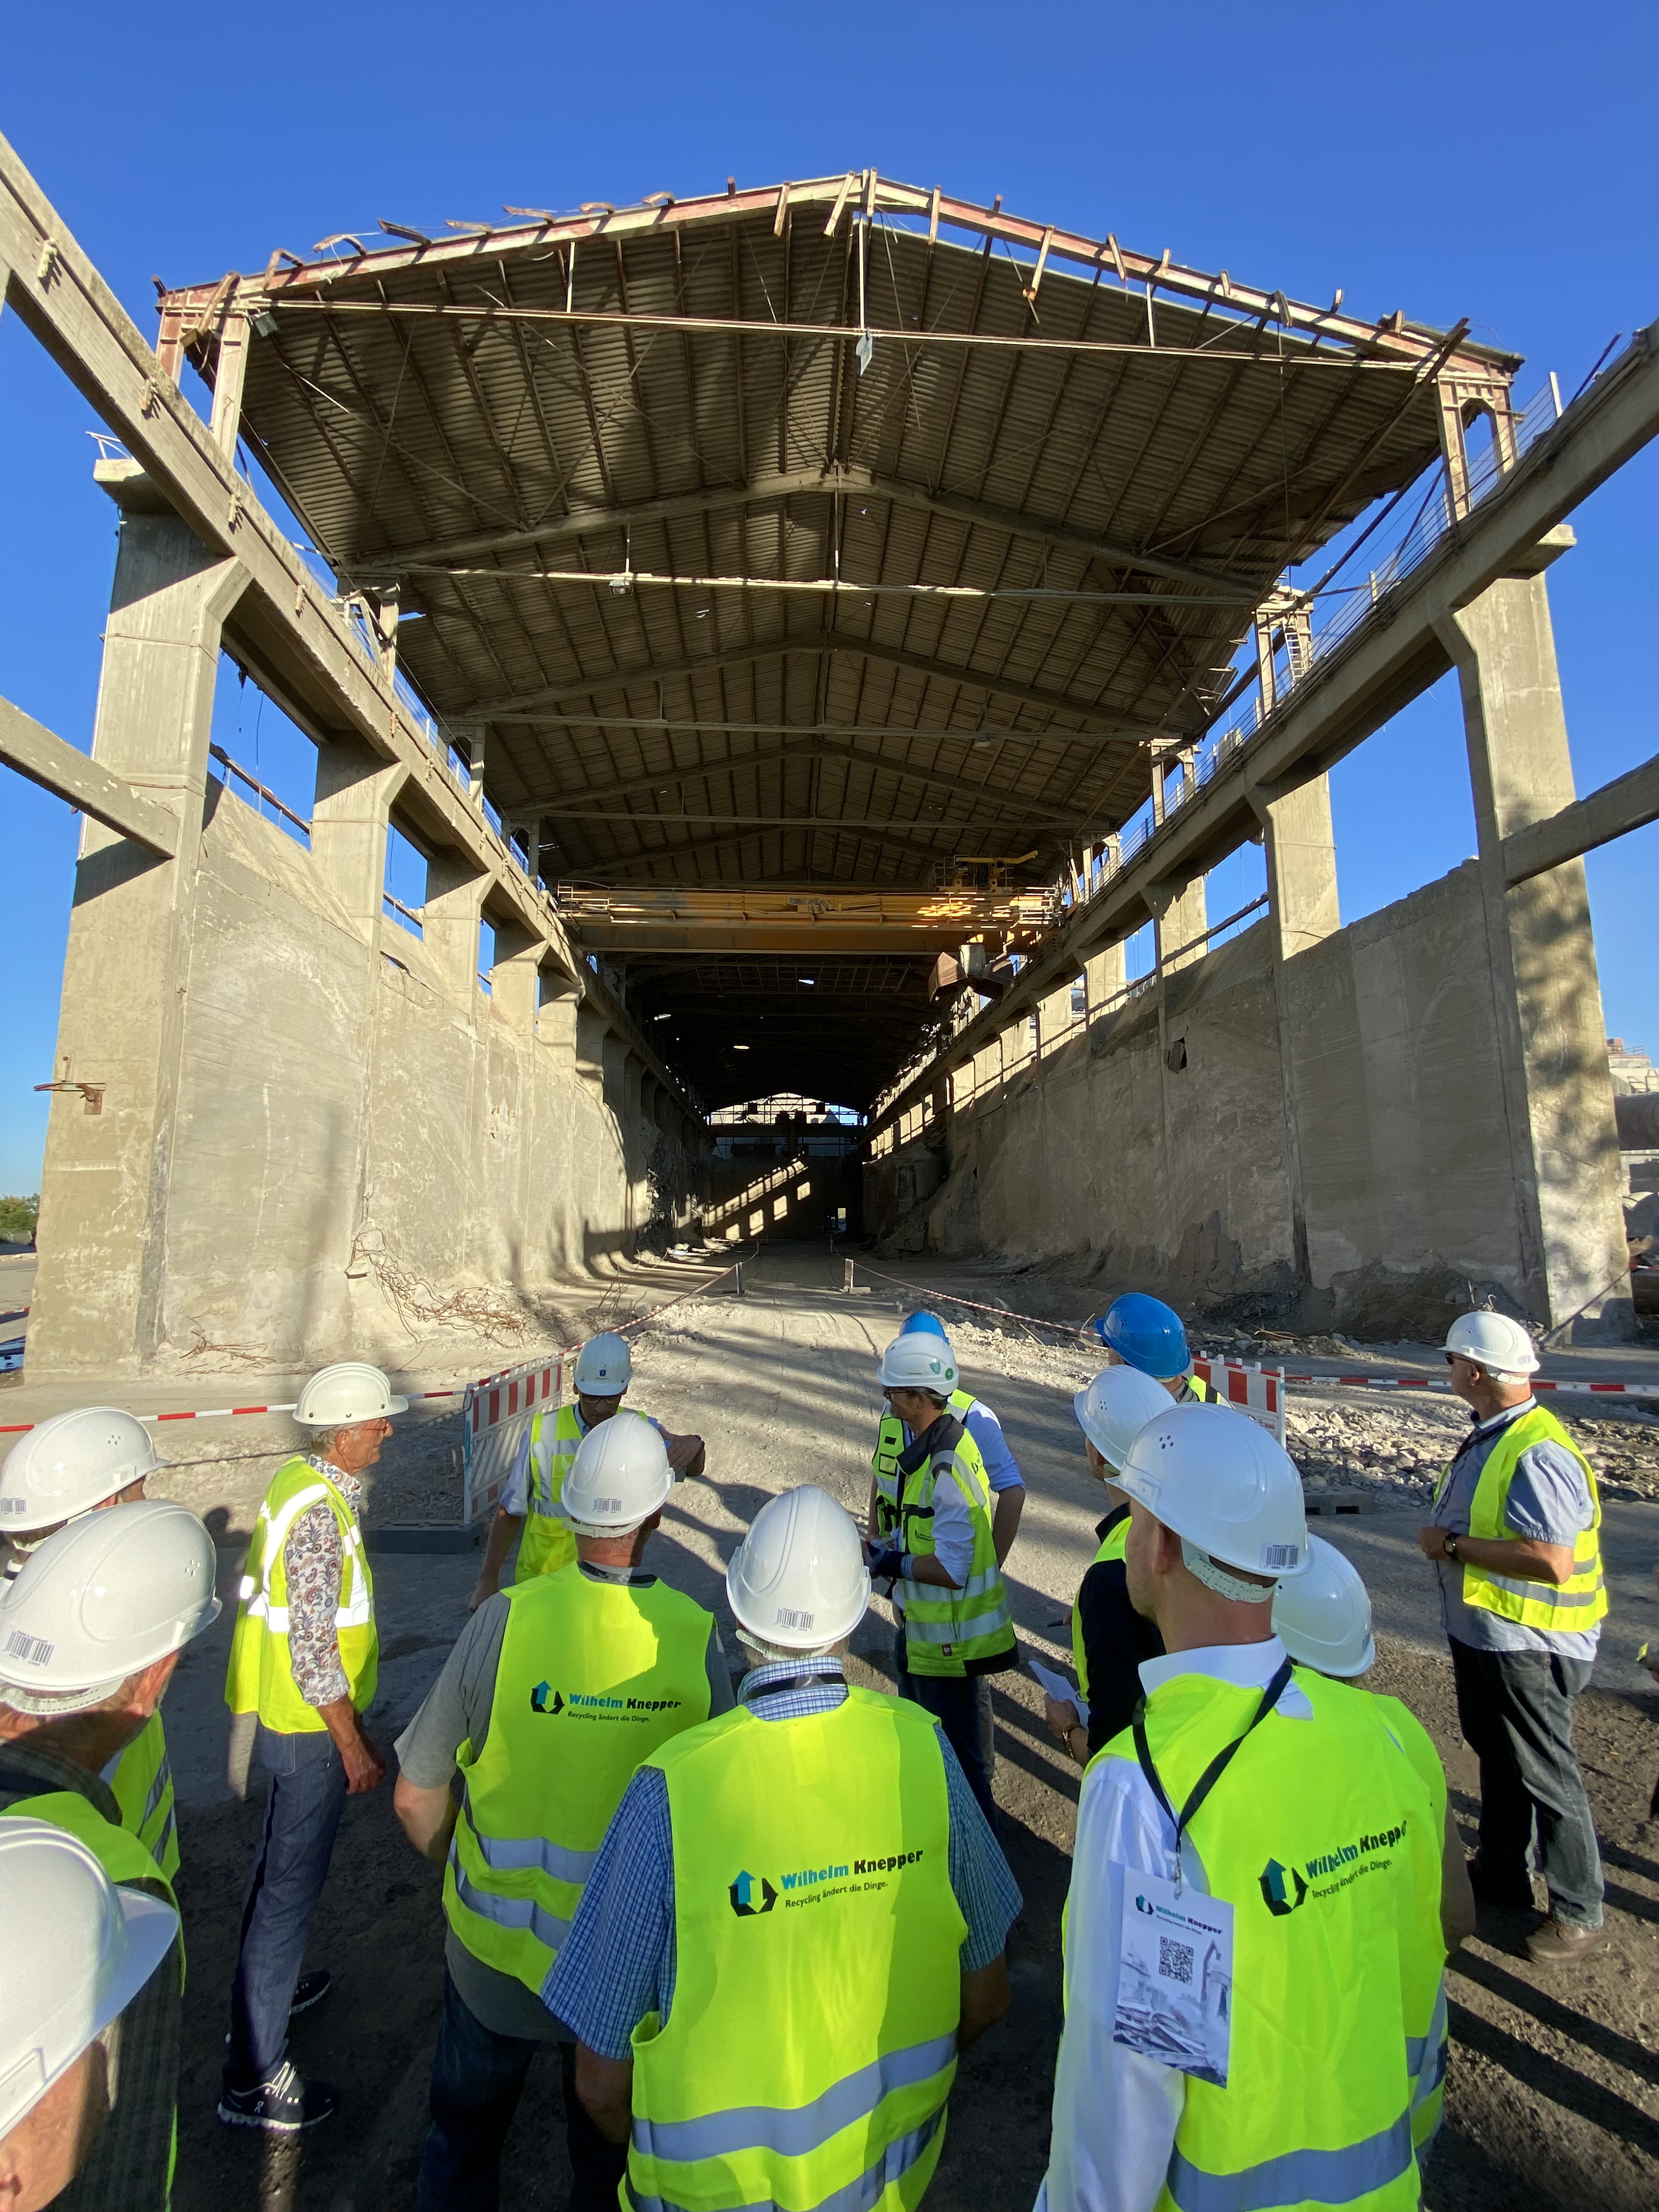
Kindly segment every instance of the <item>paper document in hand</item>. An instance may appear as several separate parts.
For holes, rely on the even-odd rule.
[[[1048,1696],[1060,1703],[1070,1703],[1078,1710],[1080,1722],[1086,1726],[1090,1715],[1089,1705],[1067,1677],[1045,1666],[1038,1661],[1028,1657],[1026,1663],[1034,1678]]]

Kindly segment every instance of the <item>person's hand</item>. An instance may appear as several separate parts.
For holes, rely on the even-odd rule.
[[[694,1470],[694,1463],[702,1461],[704,1455],[704,1441],[700,1436],[674,1436],[667,1440],[667,1455],[671,1468],[677,1477],[684,1476]],[[695,1471],[702,1472],[699,1466]]]
[[[366,1794],[374,1790],[384,1778],[386,1770],[386,1759],[360,1725],[341,1750],[346,1774],[348,1795]]]
[[[496,1583],[492,1577],[481,1575],[468,1601],[469,1613],[476,1613],[481,1606],[499,1593]]]
[[[1045,1694],[1044,1707],[1045,1722],[1052,1739],[1069,1748],[1069,1735],[1082,1724],[1080,1715],[1075,1705],[1070,1700],[1059,1700]]]
[[[1448,1530],[1437,1525],[1420,1527],[1418,1537],[1419,1547],[1425,1558],[1437,1564],[1445,1559],[1444,1543]]]
[[[866,1563],[872,1579],[894,1581],[903,1577],[903,1553],[896,1548],[872,1540],[866,1541]]]

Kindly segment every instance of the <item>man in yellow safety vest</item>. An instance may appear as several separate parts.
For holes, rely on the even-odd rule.
[[[532,2060],[542,2045],[561,2044],[568,2148],[575,2180],[572,2212],[611,2212],[625,2155],[594,2129],[575,2093],[574,2043],[540,1998],[611,1818],[637,1766],[672,1738],[732,1705],[731,1679],[712,1615],[641,1566],[674,1479],[659,1433],[643,1417],[624,1412],[589,1431],[562,1484],[560,1507],[576,1547],[576,1563],[500,1594],[474,1613],[432,1691],[397,1746],[400,1768],[393,1808],[415,1847],[445,1866],[444,1901],[448,1923],[443,2014],[430,2085],[430,2128],[416,2193],[417,2212],[462,2212],[497,2202],[501,2151]],[[459,1809],[450,1784],[459,1765],[466,1794]]]
[[[1373,1698],[1293,1666],[1270,1620],[1277,1582],[1308,1571],[1309,1549],[1298,1473],[1280,1446],[1248,1416],[1221,1406],[1173,1405],[1140,1429],[1115,1480],[1132,1501],[1125,1561],[1131,1600],[1159,1629],[1166,1656],[1142,1664],[1145,1706],[1084,1774],[1064,1940],[1066,2020],[1056,2070],[1050,2158],[1039,2212],[1152,2212],[1158,2206],[1334,2204],[1352,2212],[1416,2212],[1421,2189],[1412,2137],[1412,2106],[1444,1958],[1439,1917],[1443,1833],[1427,1790]]]
[[[181,1649],[217,1616],[215,1547],[203,1522],[183,1505],[155,1499],[80,1516],[42,1542],[0,1596],[0,1814],[46,1822],[84,1844],[111,1881],[139,1890],[167,1909],[176,1933],[176,1899],[157,1862],[125,1826],[103,1774],[147,1724],[173,1675]],[[173,1939],[125,2014],[109,2119],[80,2175],[59,2201],[64,2212],[114,2205],[136,2212],[167,2212],[174,2150],[174,2111],[180,2041],[183,1948]],[[8,2022],[27,1996],[27,1934],[8,1915],[3,1923],[1,2014]]]
[[[303,2081],[286,2056],[289,2018],[322,2000],[331,1983],[325,1968],[301,1977],[311,1915],[325,1882],[346,1796],[374,1790],[383,1778],[386,1763],[362,1724],[379,1679],[373,1578],[360,1525],[363,1474],[378,1461],[393,1416],[408,1409],[379,1368],[349,1361],[323,1369],[303,1387],[293,1418],[311,1432],[312,1451],[290,1457],[277,1471],[260,1509],[240,1583],[225,1693],[233,1715],[252,1727],[254,1744],[270,1782],[266,1818],[244,1902],[240,1946],[231,1997],[231,2028],[218,2113],[222,2122],[275,2134],[294,2134],[331,2117],[339,2100],[330,2084]]]
[[[524,1427],[507,1483],[486,1540],[484,1557],[470,1604],[474,1611],[496,1593],[506,1559],[517,1540],[516,1582],[558,1571],[575,1559],[574,1539],[557,1507],[562,1485],[580,1442],[592,1428],[615,1416],[634,1377],[627,1340],[612,1331],[587,1339],[576,1355],[574,1402],[537,1412]],[[706,1470],[706,1448],[700,1436],[672,1434],[653,1421],[662,1437],[675,1475],[698,1478]]]
[[[1461,1727],[1481,1767],[1480,1846],[1469,1870],[1477,1900],[1497,1910],[1534,1914],[1529,1850],[1546,1883],[1549,1909],[1525,1939],[1528,1956],[1545,1968],[1569,1965],[1606,1948],[1601,1864],[1595,1824],[1572,1742],[1572,1702],[1589,1681],[1607,1602],[1599,1544],[1600,1499],[1590,1466],[1556,1417],[1535,1403],[1530,1380],[1539,1359],[1527,1329],[1503,1314],[1474,1311],[1454,1322],[1444,1346],[1453,1391],[1471,1407],[1471,1428],[1437,1485],[1431,1522],[1419,1531],[1419,1547],[1438,1571],[1443,1620],[1452,1656]]]
[[[143,1423],[121,1409],[93,1406],[58,1415],[33,1427],[12,1448],[0,1470],[0,1536],[7,1540],[6,1580],[15,1578],[28,1556],[57,1528],[88,1512],[143,1499],[147,1478],[163,1468]],[[177,1876],[179,1862],[172,1775],[159,1707],[136,1739],[119,1753],[103,1778],[116,1796],[123,1825],[138,1837],[171,1883]]]
[[[821,1489],[790,1491],[763,1506],[727,1569],[727,1595],[752,1666],[736,1710],[665,1744],[628,1784],[543,1996],[577,2035],[576,2089],[601,2133],[628,2149],[627,2203],[699,2207],[854,2204],[878,2212],[917,2206],[938,2161],[957,2056],[1006,2011],[1006,1935],[1021,1906],[1018,1891],[937,1723],[910,1702],[847,1686],[841,1657],[868,1603],[869,1581],[853,1519]]]

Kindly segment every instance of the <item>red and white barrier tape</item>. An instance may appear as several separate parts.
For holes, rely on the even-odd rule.
[[[139,1413],[134,1417],[148,1424],[264,1414],[292,1412],[297,1401],[281,1403]],[[459,1385],[448,1389],[427,1391],[410,1394],[415,1399],[424,1401],[464,1395],[467,1386]],[[0,1434],[27,1432],[36,1424],[0,1425]]]

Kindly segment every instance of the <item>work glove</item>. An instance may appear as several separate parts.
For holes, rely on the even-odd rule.
[[[904,1572],[904,1555],[898,1548],[867,1540],[866,1547],[867,1565],[872,1579],[893,1581],[902,1578]]]

